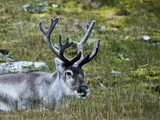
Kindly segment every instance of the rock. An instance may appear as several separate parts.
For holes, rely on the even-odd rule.
[[[125,58],[122,54],[119,54],[119,58],[122,60],[124,60],[129,61],[130,59],[129,58]]]
[[[56,4],[52,4],[52,8],[58,8],[58,5]]]
[[[105,31],[106,30],[106,26],[100,26],[99,29],[101,31]]]
[[[147,35],[143,35],[143,39],[144,41],[148,41],[152,38],[151,37]]]
[[[122,73],[119,71],[112,70],[111,73],[114,75],[120,75]]]
[[[27,12],[30,6],[30,4],[26,4],[22,6],[24,11]]]
[[[37,62],[25,61],[19,61],[17,62],[10,62],[0,63],[0,75],[3,74],[18,73],[24,73],[36,71],[47,71],[48,69],[48,68],[45,63],[41,62]]]

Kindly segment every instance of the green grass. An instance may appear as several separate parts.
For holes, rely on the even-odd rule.
[[[145,120],[158,120],[160,115],[159,90],[160,92],[160,70],[159,66],[160,62],[160,45],[152,45],[152,43],[156,43],[160,41],[160,25],[159,23],[160,19],[158,11],[157,12],[159,2],[157,1],[148,7],[150,1],[137,2],[127,2],[127,4],[122,4],[125,0],[117,5],[103,6],[99,6],[94,3],[90,4],[89,2],[69,0],[69,2],[61,0],[62,1],[55,1],[56,4],[63,5],[64,8],[54,9],[50,7],[46,10],[39,13],[29,12],[24,12],[21,6],[27,3],[32,3],[32,1],[26,0],[25,1],[19,0],[12,1],[12,0],[0,2],[0,49],[5,49],[9,50],[11,57],[15,60],[22,60],[41,61],[46,62],[49,67],[51,72],[55,70],[53,59],[56,57],[51,53],[46,44],[43,40],[43,36],[38,27],[39,21],[44,20],[46,28],[49,24],[51,15],[53,17],[60,16],[61,18],[56,28],[53,33],[52,38],[53,42],[57,42],[59,33],[63,33],[63,38],[69,37],[73,40],[79,40],[85,34],[81,26],[85,27],[86,23],[90,23],[94,19],[97,21],[94,30],[89,39],[90,43],[85,46],[86,53],[91,52],[93,45],[93,41],[101,39],[101,43],[100,50],[96,58],[85,66],[86,76],[87,81],[91,89],[91,94],[84,100],[79,100],[72,98],[70,108],[66,109],[62,109],[40,112],[36,111],[12,112],[10,113],[0,112],[0,119],[7,120],[14,119],[12,120],[22,119],[40,119],[47,120],[49,119],[70,120],[127,120],[131,119],[138,120],[140,119]],[[117,15],[122,8],[127,10],[131,13],[129,16]],[[142,35],[149,35],[152,39],[147,42],[143,42]],[[107,26],[104,31],[99,30],[99,26],[103,25]],[[121,72],[119,75],[115,75],[110,72],[113,70]],[[124,58],[129,58],[129,61],[120,59],[120,55],[124,55]],[[74,52],[72,50],[66,53],[71,56]],[[79,20],[78,25],[75,25],[75,20]],[[45,18],[40,16],[45,13]],[[51,4],[52,0],[48,3]]]

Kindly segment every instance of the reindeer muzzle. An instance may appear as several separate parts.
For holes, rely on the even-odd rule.
[[[81,86],[77,89],[79,90],[77,91],[80,95],[80,97],[84,97],[88,96],[90,91],[87,86]]]

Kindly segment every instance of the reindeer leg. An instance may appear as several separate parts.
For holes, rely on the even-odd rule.
[[[12,109],[12,108],[9,104],[2,102],[0,102],[0,110],[4,111],[8,112],[6,111],[11,111]]]

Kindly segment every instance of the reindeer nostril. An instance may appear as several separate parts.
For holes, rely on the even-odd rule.
[[[88,89],[88,86],[87,85],[83,87],[87,88],[85,89]]]
[[[83,94],[80,96],[84,97],[88,94],[88,90],[87,92],[88,86],[86,85],[79,87],[78,91],[76,92],[81,93]]]

